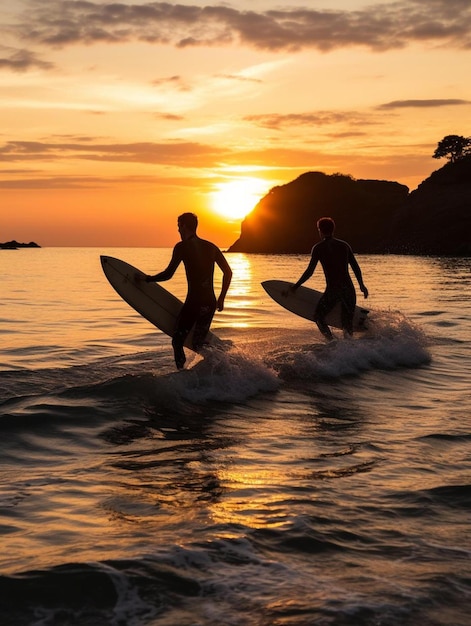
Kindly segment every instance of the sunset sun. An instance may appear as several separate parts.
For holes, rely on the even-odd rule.
[[[240,220],[250,213],[260,199],[267,193],[268,189],[267,181],[256,178],[244,178],[242,179],[219,183],[210,195],[212,207],[214,211],[230,220]]]

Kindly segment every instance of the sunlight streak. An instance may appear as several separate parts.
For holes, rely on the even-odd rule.
[[[215,212],[231,220],[240,220],[246,217],[250,213],[261,198],[267,193],[269,185],[266,180],[248,177],[227,181],[216,184],[214,191],[210,193],[211,206]]]

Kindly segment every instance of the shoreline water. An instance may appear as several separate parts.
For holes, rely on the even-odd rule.
[[[149,272],[161,268],[170,253],[168,249],[42,249],[40,264],[32,251],[19,256],[15,267],[4,267],[4,296],[0,308],[2,334],[0,382],[0,529],[3,549],[0,561],[0,616],[4,624],[58,625],[195,626],[308,626],[417,626],[467,626],[471,598],[469,444],[471,437],[469,386],[471,343],[471,315],[468,304],[471,259],[359,257],[371,297],[367,302],[373,324],[368,333],[325,347],[312,324],[289,314],[267,297],[259,283],[267,278],[294,280],[305,266],[305,257],[230,255],[235,277],[223,313],[216,316],[213,330],[234,347],[203,360],[190,355],[188,369],[176,373],[168,337],[153,328],[116,296],[100,269],[99,254],[115,255]],[[185,277],[180,273],[168,287],[181,298],[185,292]],[[321,275],[309,285],[320,288]]]

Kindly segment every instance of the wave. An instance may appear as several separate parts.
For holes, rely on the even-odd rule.
[[[159,545],[158,540],[151,553],[135,557],[91,562],[74,562],[0,576],[0,615],[3,624],[91,626],[97,624],[136,626],[151,624],[166,626],[198,624],[206,626],[258,626],[262,624],[357,624],[363,626],[380,623],[396,626],[412,626],[419,621],[435,625],[452,623],[461,626],[467,623],[468,579],[465,574],[436,572],[416,555],[411,559],[410,538],[404,533],[390,531],[389,540],[379,528],[372,536],[367,525],[351,529],[346,521],[344,528],[331,524],[330,518],[305,516],[297,518],[284,528],[248,529],[244,537],[223,537],[238,530],[229,526],[219,528],[220,538],[183,545]],[[403,561],[411,574],[395,577],[393,572]],[[448,557],[465,559],[467,555],[456,552]],[[339,564],[348,559],[347,571],[343,573]],[[443,619],[434,619],[435,608]],[[443,555],[440,545],[435,550]],[[445,598],[441,604],[436,598]]]
[[[44,429],[55,424],[93,424],[100,421],[119,420],[130,416],[156,414],[172,419],[176,416],[194,415],[208,410],[208,405],[222,403],[243,403],[256,394],[277,390],[279,383],[277,375],[258,358],[244,354],[237,350],[230,351],[209,350],[205,358],[195,355],[188,369],[175,372],[173,364],[156,353],[154,357],[137,355],[133,358],[126,356],[124,364],[121,359],[105,359],[89,366],[7,374],[2,379],[8,381],[6,397],[0,404],[0,430]]]
[[[268,356],[267,363],[277,371],[281,378],[289,380],[298,379],[312,379],[340,378],[359,375],[363,372],[374,369],[393,370],[405,367],[414,368],[430,363],[431,357],[428,347],[429,341],[420,328],[411,323],[400,312],[372,312],[368,330],[353,339],[336,340],[327,344],[303,344],[287,349],[283,347],[274,351]]]
[[[471,509],[471,491],[469,483],[461,485],[443,485],[427,489],[423,489],[412,492],[399,493],[394,496],[401,502],[401,507],[405,504],[413,505],[418,507],[419,515],[424,515],[424,507],[429,515],[433,509],[442,507],[454,509],[462,509],[467,510]]]
[[[299,342],[300,333],[285,331],[274,338],[279,347],[272,349],[273,339],[268,344],[260,339],[262,332],[236,347],[209,350],[204,357],[190,353],[186,369],[176,372],[168,350],[101,359],[90,364],[66,368],[5,372],[1,374],[2,392],[0,429],[39,428],[56,423],[92,423],[117,417],[135,416],[139,406],[141,415],[154,414],[171,418],[205,412],[221,403],[243,404],[257,394],[274,392],[287,382],[352,377],[373,369],[394,370],[406,367],[415,368],[430,362],[429,341],[420,330],[399,313],[372,312],[368,331],[350,340],[341,340],[326,344]]]
[[[176,624],[225,624],[229,625],[255,624],[262,612],[264,601],[262,591],[279,578],[287,569],[257,553],[249,539],[221,539],[185,547],[175,545],[156,549],[154,554],[130,559],[118,559],[88,563],[71,563],[10,575],[0,576],[0,615],[6,624],[28,624],[37,626],[47,624],[63,624],[82,626],[101,624],[135,626],[152,623],[170,626]]]

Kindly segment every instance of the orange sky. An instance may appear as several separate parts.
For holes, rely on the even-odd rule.
[[[183,211],[193,210],[200,216],[200,235],[214,239],[222,248],[232,244],[239,235],[241,218],[272,186],[287,183],[306,171],[340,172],[358,178],[393,179],[412,188],[445,163],[431,158],[438,142],[447,134],[469,135],[471,109],[471,2],[467,0],[305,0],[281,3],[264,0],[162,3],[127,0],[117,3],[94,0],[85,3],[62,0],[3,0],[0,9],[0,66],[2,126],[0,132],[0,240],[35,241],[44,246],[172,246],[177,239],[176,218]]]

